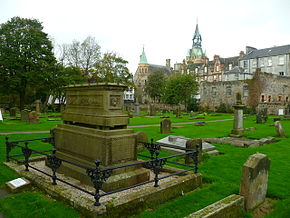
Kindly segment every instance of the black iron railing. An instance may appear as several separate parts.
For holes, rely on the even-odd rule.
[[[58,180],[59,181],[86,193],[94,197],[95,201],[94,206],[100,206],[100,198],[112,194],[154,182],[154,187],[158,187],[158,182],[163,179],[173,176],[182,174],[189,171],[193,171],[197,174],[198,166],[198,148],[197,150],[182,148],[177,146],[173,146],[154,143],[152,138],[150,143],[144,143],[144,146],[150,151],[150,156],[142,155],[137,155],[144,158],[148,158],[148,160],[139,161],[134,163],[126,164],[113,167],[104,168],[100,168],[101,161],[97,160],[95,162],[95,168],[85,166],[60,158],[56,157],[56,149],[50,150],[51,154],[47,154],[47,151],[38,151],[30,149],[28,145],[30,141],[43,140],[50,141],[53,145],[53,138],[45,138],[16,141],[9,141],[7,136],[6,139],[6,160],[8,161],[16,155],[10,155],[12,148],[17,147],[21,148],[24,159],[25,170],[27,171],[31,168],[52,178],[52,184],[56,185]],[[129,167],[141,165],[145,168],[149,169],[155,174],[154,179],[126,187],[104,193],[100,193],[103,183],[111,176],[113,171],[117,169]],[[56,172],[63,162],[85,169],[88,176],[92,182],[96,192],[91,192],[77,186],[57,177]],[[53,172],[50,174],[31,165],[29,159],[33,153],[45,155],[47,159],[47,165]],[[188,168],[160,177],[159,175],[163,167],[167,163],[183,166]],[[159,157],[161,147],[168,147],[185,151],[183,153],[164,157]],[[185,164],[168,160],[168,159],[185,156],[192,158],[193,162],[193,165]],[[24,143],[24,145],[20,145],[20,143]]]

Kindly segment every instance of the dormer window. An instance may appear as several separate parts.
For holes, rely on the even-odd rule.
[[[272,66],[272,58],[270,56],[268,59],[268,66]]]

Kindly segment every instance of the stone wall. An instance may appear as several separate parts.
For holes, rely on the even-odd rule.
[[[200,86],[201,103],[201,107],[206,108],[208,107],[210,110],[214,110],[222,103],[231,106],[235,103],[235,93],[240,92],[242,96],[242,103],[249,107],[249,97],[251,88],[250,85],[255,86],[257,83],[249,83],[250,79],[245,81],[241,80],[239,81],[234,81],[212,82],[202,82]],[[272,74],[266,73],[259,73],[258,82],[262,84],[260,89],[261,94],[257,96],[258,107],[257,109],[268,107],[268,114],[278,114],[278,109],[287,109],[288,105],[290,101],[290,77],[280,76]]]

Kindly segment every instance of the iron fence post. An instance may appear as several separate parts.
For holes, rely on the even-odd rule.
[[[8,140],[9,140],[8,136],[5,137],[6,145],[6,161],[9,162],[10,161],[9,154],[11,150],[10,143]]]
[[[32,151],[32,150],[28,148],[28,143],[26,140],[25,145],[25,147],[22,147],[22,151],[25,158],[25,171],[29,171],[28,166],[29,168],[29,162],[28,164],[29,160],[30,155],[31,157]]]
[[[94,206],[99,206],[101,205],[99,201],[101,196],[100,194],[100,190],[104,182],[111,176],[112,172],[113,171],[109,169],[102,171],[99,166],[100,166],[101,161],[100,160],[96,160],[95,162],[96,168],[94,169],[87,169],[87,174],[90,178],[94,186],[95,190],[95,196],[94,194],[95,201]]]
[[[52,151],[52,155],[47,156],[48,167],[51,168],[53,173],[52,178],[53,182],[52,183],[53,185],[57,185],[56,180],[57,180],[56,171],[60,166],[62,162],[60,159],[55,156],[56,150],[57,149],[53,149]]]

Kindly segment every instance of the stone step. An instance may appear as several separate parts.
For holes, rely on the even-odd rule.
[[[210,150],[212,151],[205,152],[208,154],[214,156],[219,155],[219,151],[215,150]]]

